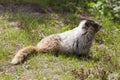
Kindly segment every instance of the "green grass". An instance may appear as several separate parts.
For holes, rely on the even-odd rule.
[[[91,52],[89,57],[78,57],[74,55],[68,55],[60,54],[57,58],[54,54],[50,53],[41,54],[43,53],[41,53],[32,55],[27,58],[24,64],[22,64],[14,66],[10,64],[10,62],[15,54],[18,50],[25,46],[32,45],[36,45],[43,37],[51,34],[58,33],[71,29],[78,25],[80,21],[76,14],[69,14],[66,16],[55,13],[48,14],[46,15],[36,16],[20,13],[12,14],[14,13],[4,13],[0,18],[0,80],[14,80],[19,79],[23,80],[26,79],[26,80],[30,79],[43,80],[43,79],[48,80],[57,80],[55,79],[62,80],[77,80],[81,79],[90,80],[106,80],[109,78],[112,80],[120,78],[120,36],[120,31],[119,27],[120,25],[117,23],[115,23],[106,18],[101,18],[101,23],[103,27],[100,32],[97,33],[96,36],[95,40],[91,49]]]

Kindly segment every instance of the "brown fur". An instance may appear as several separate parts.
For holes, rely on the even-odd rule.
[[[57,35],[52,35],[48,37],[47,37],[42,40],[41,41],[41,42],[36,45],[38,46],[31,46],[25,47],[22,49],[18,51],[18,52],[13,59],[11,63],[13,64],[17,64],[23,61],[25,57],[34,51],[39,52],[50,52],[54,51],[55,52],[56,51],[57,52],[60,47],[59,41],[61,40],[57,37],[55,36]]]

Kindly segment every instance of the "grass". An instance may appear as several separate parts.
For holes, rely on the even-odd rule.
[[[15,66],[10,64],[10,62],[13,57],[18,50],[25,46],[32,45],[36,45],[43,37],[51,34],[58,33],[71,29],[78,25],[80,20],[76,15],[77,14],[68,14],[67,16],[63,17],[61,17],[65,15],[61,15],[56,13],[47,14],[47,15],[36,16],[29,14],[19,13],[13,14],[15,13],[4,13],[0,18],[0,80],[17,80],[15,79],[26,80],[30,79],[35,80],[33,79],[40,80],[85,80],[107,80],[108,78],[111,80],[118,80],[120,77],[120,36],[119,38],[120,31],[119,24],[113,22],[106,18],[101,18],[101,23],[103,27],[100,32],[97,33],[96,36],[95,40],[91,49],[91,53],[90,53],[89,57],[78,57],[74,55],[69,55],[59,54],[59,56],[58,57],[51,53],[41,54],[43,53],[35,54],[34,54],[28,57],[26,61],[22,64],[18,65]]]

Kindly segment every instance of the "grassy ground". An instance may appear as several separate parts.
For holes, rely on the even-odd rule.
[[[27,11],[22,9],[22,6],[21,9],[15,9],[20,11],[14,13],[4,11],[3,12],[0,17],[0,80],[30,80],[28,79],[35,80],[119,80],[120,78],[120,36],[120,25],[111,21],[110,21],[106,18],[101,18],[101,23],[103,27],[99,33],[97,33],[96,37],[93,44],[89,57],[78,57],[74,55],[66,55],[62,54],[58,55],[58,57],[52,54],[53,53],[41,54],[43,53],[38,54],[34,54],[28,57],[26,61],[22,64],[18,65],[15,66],[10,64],[10,62],[13,57],[18,50],[25,46],[31,45],[35,45],[43,38],[48,35],[56,33],[59,33],[73,28],[79,24],[80,20],[75,14],[68,14],[64,15],[52,12],[53,13],[44,13],[32,11]],[[29,5],[28,7],[25,8],[29,8]],[[96,20],[95,17],[94,20]]]

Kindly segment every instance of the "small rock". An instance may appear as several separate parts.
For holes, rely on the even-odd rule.
[[[30,69],[28,68],[31,66],[27,65],[25,67],[26,69]]]
[[[30,65],[27,65],[26,62],[23,64],[23,68],[28,70],[30,67]]]
[[[99,49],[104,48],[106,47],[105,44],[101,44],[97,46],[99,47],[97,48],[101,48]]]

